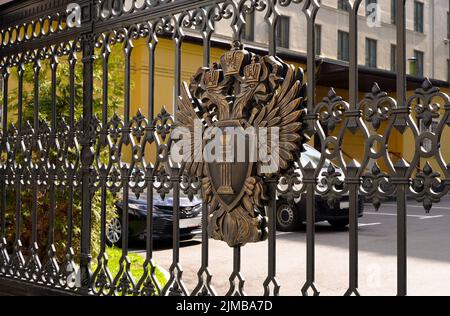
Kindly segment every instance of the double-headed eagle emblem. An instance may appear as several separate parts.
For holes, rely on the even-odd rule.
[[[248,151],[249,145],[238,148],[230,148],[236,145],[230,137],[226,137],[225,131],[230,128],[246,129],[251,127],[255,130],[276,128],[278,135],[276,145],[270,140],[257,143],[256,148],[277,157],[278,167],[276,174],[292,167],[293,162],[298,158],[303,139],[301,118],[303,113],[305,90],[306,86],[303,82],[303,70],[287,64],[277,57],[271,56],[259,56],[245,50],[239,42],[234,42],[232,49],[222,56],[219,63],[213,63],[210,68],[201,68],[192,78],[189,86],[184,82],[177,105],[176,126],[188,129],[193,134],[199,121],[204,129],[215,128],[225,132],[220,135],[225,153],[233,149],[237,152]],[[227,242],[230,247],[241,246],[248,242],[256,242],[266,239],[266,220],[264,208],[266,202],[264,179],[268,175],[261,172],[261,161],[240,161],[234,160],[206,162],[197,160],[185,161],[184,171],[202,180],[203,202],[208,204],[209,212],[209,233],[211,238]],[[191,150],[194,155],[202,153],[209,140],[203,140],[200,146],[192,143]]]

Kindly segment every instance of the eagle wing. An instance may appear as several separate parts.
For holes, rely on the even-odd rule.
[[[203,174],[203,165],[199,159],[195,159],[195,155],[202,154],[201,141],[199,145],[194,142],[195,122],[201,120],[200,113],[196,111],[197,107],[189,89],[189,86],[184,82],[181,89],[181,94],[177,102],[178,111],[176,114],[176,126],[186,128],[189,130],[191,138],[191,145],[189,154],[191,159],[187,161],[185,159],[185,164],[183,169],[187,172],[192,175],[201,177]]]
[[[272,144],[269,138],[266,143],[260,143],[259,146],[267,146],[267,152],[272,154],[272,157],[279,156],[279,169],[284,170],[289,168],[292,161],[297,160],[303,138],[301,132],[302,124],[300,119],[304,112],[305,92],[306,84],[303,84],[303,72],[301,68],[296,69],[293,65],[289,65],[281,85],[277,90],[270,101],[265,105],[257,115],[252,116],[250,124],[256,128],[264,128],[279,127],[279,145]]]

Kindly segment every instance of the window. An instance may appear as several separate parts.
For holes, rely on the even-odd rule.
[[[397,64],[396,47],[396,45],[392,44],[391,45],[391,51],[390,62],[391,60],[390,67],[391,71],[396,72],[397,68],[396,64]]]
[[[423,77],[424,75],[424,70],[423,66],[424,58],[424,53],[416,50],[414,52],[414,61],[410,64],[412,65],[411,74],[416,76],[419,77]]]
[[[244,27],[242,36],[244,40],[250,41],[254,41],[255,20],[255,16],[254,12],[245,15],[245,20],[246,22],[245,27]]]
[[[315,36],[316,34],[315,41],[315,54],[317,55],[321,55],[321,40],[322,36],[321,32],[322,30],[322,26],[316,24],[315,27]]]
[[[395,25],[397,20],[397,0],[391,0],[391,23]]]
[[[285,16],[281,16],[278,23],[277,28],[277,45],[280,47],[285,48],[289,48],[290,30],[290,18]]]
[[[378,0],[366,0],[366,16],[368,16],[373,13],[373,11],[376,9],[371,9],[370,11],[369,5],[372,4],[377,4]]]
[[[342,31],[338,31],[338,59],[341,60],[345,61],[349,61],[349,33],[347,32]]]
[[[414,31],[421,33],[423,33],[423,27],[424,11],[424,7],[423,3],[416,1],[414,3]]]
[[[377,41],[373,39],[367,38],[366,39],[366,66],[376,68],[377,66]]]
[[[348,5],[347,0],[338,0],[338,9],[348,11]]]

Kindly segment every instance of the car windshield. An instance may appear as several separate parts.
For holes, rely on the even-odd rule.
[[[316,166],[320,163],[321,153],[312,147],[308,145],[305,144],[304,146],[305,150],[306,151],[301,153],[301,161],[302,165],[306,165],[309,162],[311,162]],[[330,164],[330,160],[326,159],[324,163],[323,168],[328,168]]]

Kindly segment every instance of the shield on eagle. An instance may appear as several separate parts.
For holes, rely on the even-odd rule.
[[[251,176],[254,162],[249,159],[250,145],[247,140],[244,144],[244,148],[238,148],[239,143],[236,138],[240,135],[244,135],[244,128],[238,120],[222,121],[215,124],[216,128],[220,129],[220,138],[216,147],[220,147],[220,157],[216,156],[216,161],[210,161],[206,162],[206,169],[207,175],[211,182],[211,187],[214,194],[217,198],[220,205],[229,211],[233,210],[240,202],[244,193],[245,180]],[[244,152],[244,159],[238,159],[238,152]]]

